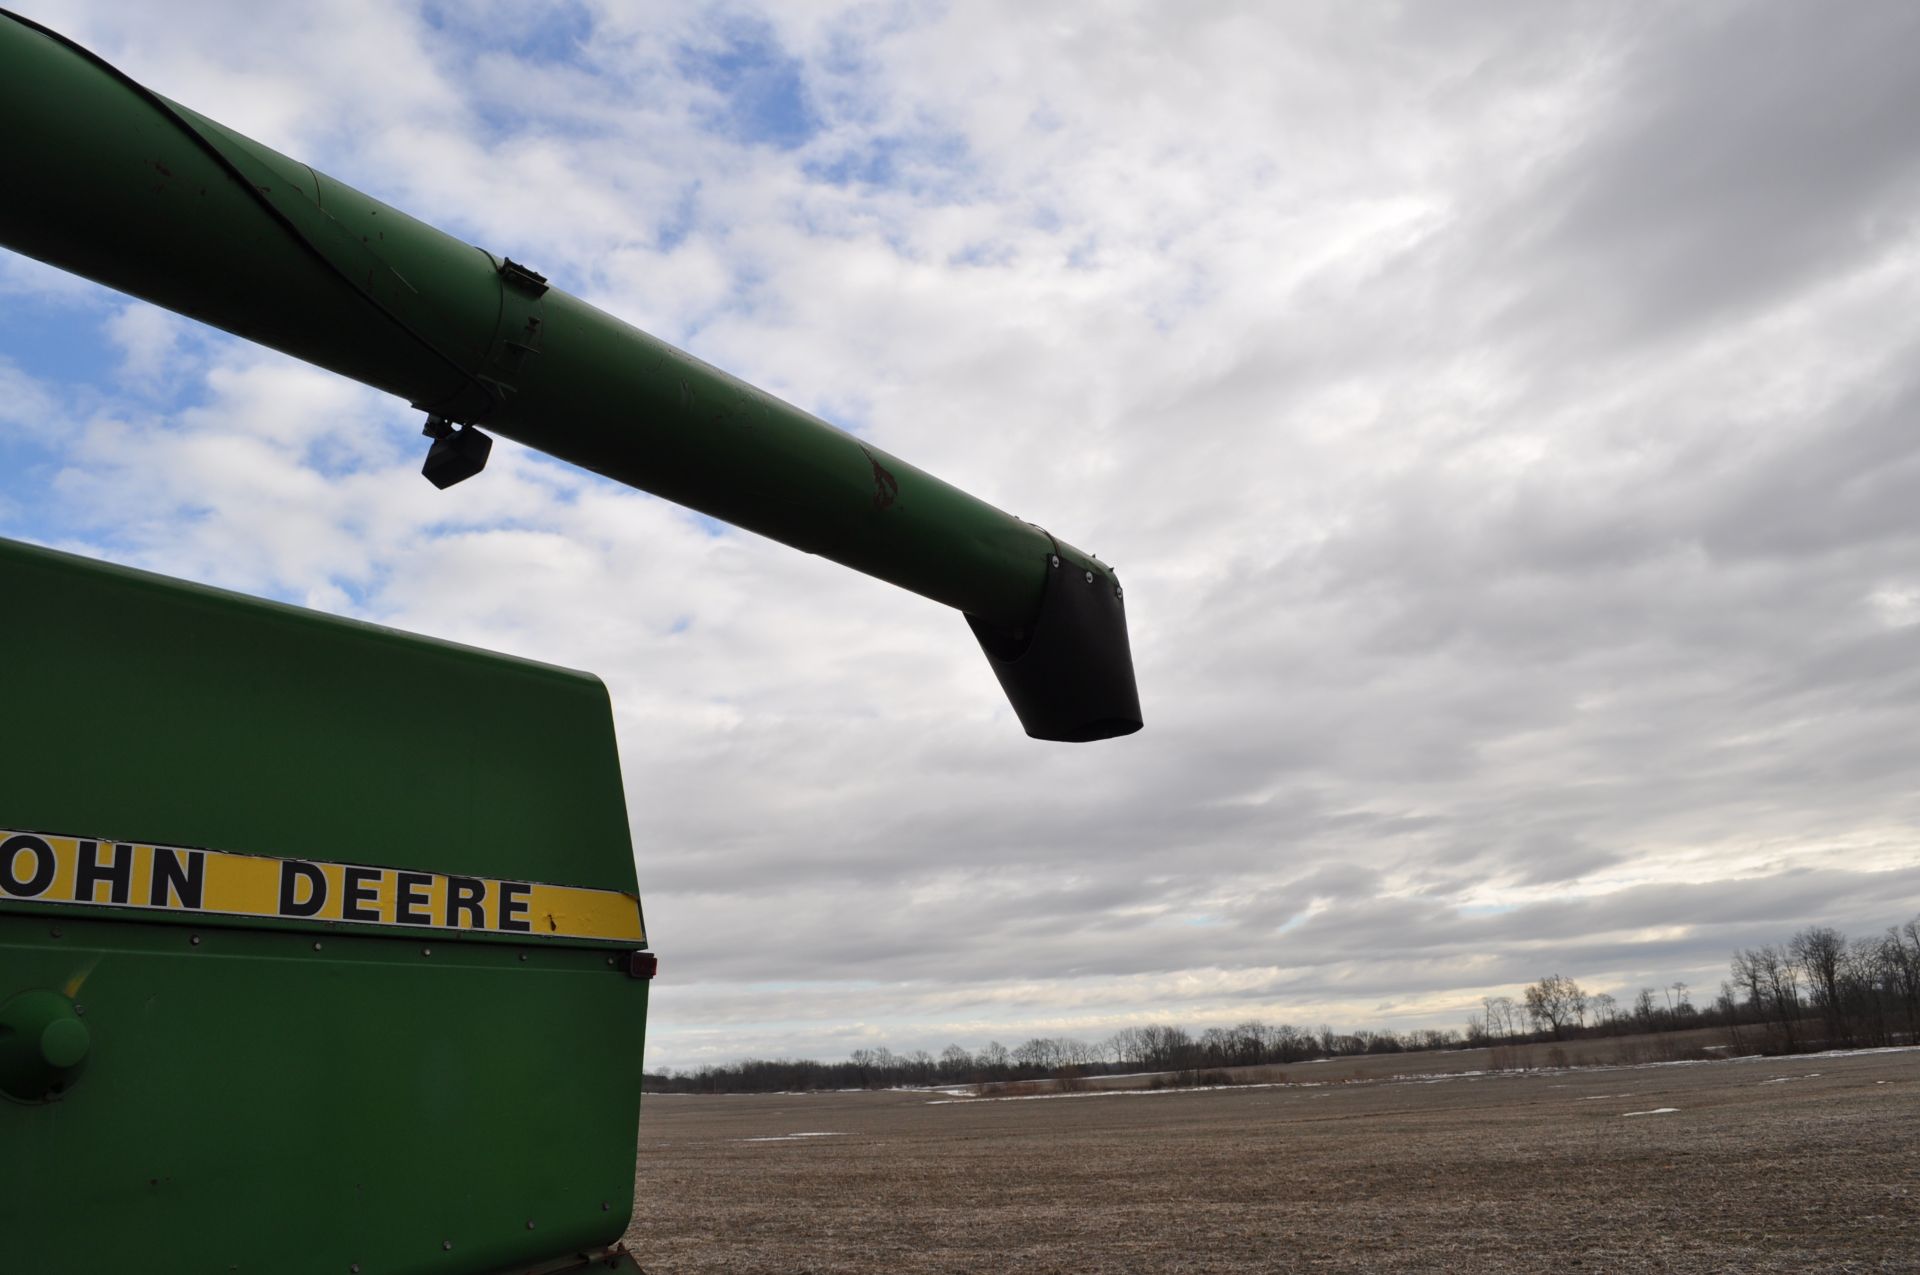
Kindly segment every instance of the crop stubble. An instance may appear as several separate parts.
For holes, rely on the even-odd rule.
[[[1346,1083],[1339,1063],[1289,1067],[1286,1086],[956,1102],[917,1092],[648,1097],[642,1121],[635,1220],[627,1240],[648,1273],[740,1272],[1706,1271],[1920,1271],[1920,1051]],[[756,1142],[798,1132],[835,1135]]]

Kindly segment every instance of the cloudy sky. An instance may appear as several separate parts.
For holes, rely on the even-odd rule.
[[[1478,1001],[1556,970],[1619,996],[1680,977],[1711,994],[1732,950],[1817,922],[1870,934],[1920,909],[1920,7],[1896,3],[1686,5],[790,2],[773,4],[13,1],[160,91],[476,243],[532,264],[562,286],[1115,563],[1126,583],[1147,730],[1088,747],[1025,739],[956,613],[501,443],[482,478],[437,494],[417,474],[424,441],[406,404],[0,252],[0,534],[597,672],[613,693],[649,927],[662,956],[649,1065],[1105,1033],[1138,1022],[1225,1023],[1250,1016],[1346,1029],[1460,1025]]]

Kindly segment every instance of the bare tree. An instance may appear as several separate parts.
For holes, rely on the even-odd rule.
[[[1156,1024],[1141,1029],[1146,1050],[1146,1066],[1156,1070],[1172,1070],[1193,1066],[1195,1047],[1191,1037],[1185,1029],[1177,1026]]]
[[[1842,978],[1847,952],[1847,941],[1840,932],[1830,927],[1814,926],[1801,931],[1790,940],[1788,949],[1793,963],[1805,978],[1813,999],[1821,1011],[1829,1040],[1838,1043],[1847,1038]]]
[[[1842,961],[1839,985],[1845,1039],[1849,1045],[1886,1045],[1893,1042],[1889,1017],[1894,979],[1893,965],[1884,941],[1850,941]]]
[[[1145,1068],[1146,1047],[1141,1029],[1133,1026],[1116,1031],[1106,1042],[1106,1049],[1111,1060],[1115,1065]]]
[[[1797,1048],[1796,1025],[1801,1010],[1796,965],[1785,950],[1770,945],[1736,952],[1733,962],[1734,982],[1746,988],[1763,1021],[1778,1024],[1786,1049],[1790,1052]]]
[[[1890,928],[1883,943],[1883,951],[1888,973],[1888,984],[1901,1009],[1908,1043],[1920,1044],[1920,917]]]
[[[1722,980],[1713,1008],[1729,1023],[1736,1022],[1739,1005],[1736,985],[1730,980]]]
[[[942,1051],[939,1064],[940,1073],[945,1080],[957,1081],[966,1079],[974,1067],[974,1060],[972,1055],[958,1044],[951,1044]]]
[[[1764,1022],[1771,1018],[1765,990],[1765,980],[1759,964],[1757,952],[1750,949],[1740,949],[1734,953],[1731,963],[1731,985],[1737,994],[1742,995],[1754,1016]]]
[[[1274,1029],[1272,1055],[1274,1061],[1285,1063],[1300,1061],[1312,1057],[1314,1053],[1314,1041],[1312,1035],[1305,1029],[1292,1024],[1281,1024]]]
[[[1512,998],[1503,995],[1483,997],[1482,1002],[1487,1031],[1492,1036],[1502,1039],[1507,1039],[1517,1034],[1520,1026],[1520,1008]]]
[[[1233,1026],[1229,1031],[1231,1061],[1238,1065],[1253,1065],[1271,1061],[1275,1040],[1273,1029],[1258,1020],[1247,1020]]]
[[[1576,1024],[1584,1015],[1587,1003],[1586,995],[1575,981],[1554,973],[1526,988],[1524,994],[1527,1012],[1539,1030],[1551,1030],[1555,1039],[1563,1038],[1568,1027]]]

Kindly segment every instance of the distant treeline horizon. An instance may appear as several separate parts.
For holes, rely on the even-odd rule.
[[[1461,1030],[1425,1028],[1402,1032],[1370,1030],[1347,1032],[1251,1019],[1197,1032],[1170,1023],[1128,1027],[1092,1044],[1066,1036],[1033,1037],[1011,1048],[995,1040],[974,1051],[953,1043],[936,1056],[923,1049],[899,1054],[884,1046],[855,1050],[846,1061],[747,1058],[737,1062],[644,1074],[644,1090],[657,1093],[741,1093],[831,1089],[923,1087],[1299,1063],[1328,1058],[1453,1049],[1717,1027],[1728,1028],[1736,1045],[1760,1054],[1920,1043],[1920,920],[1919,915],[1875,938],[1850,939],[1829,926],[1806,927],[1783,944],[1738,950],[1732,957],[1729,976],[1706,1006],[1697,1006],[1685,981],[1640,989],[1627,1006],[1608,993],[1588,993],[1572,978],[1550,973],[1525,989],[1520,997],[1486,996]]]

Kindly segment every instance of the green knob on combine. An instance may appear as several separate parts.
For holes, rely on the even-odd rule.
[[[91,1039],[84,1025],[75,1018],[61,1018],[47,1025],[41,1034],[40,1045],[42,1057],[47,1066],[67,1073],[77,1067],[85,1058],[90,1047]]]
[[[91,1048],[91,1036],[72,1001],[56,991],[34,990],[18,994],[0,1006],[0,1091],[17,1102],[38,1103],[58,1099],[79,1077]]]

